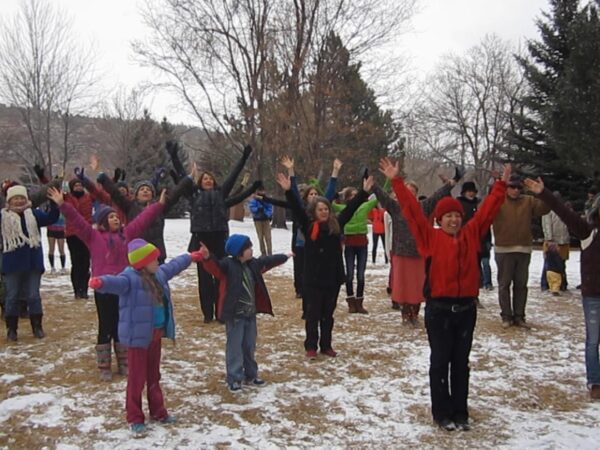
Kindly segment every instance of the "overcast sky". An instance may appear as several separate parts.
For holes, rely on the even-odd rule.
[[[517,44],[525,38],[538,38],[534,20],[541,15],[541,10],[548,10],[548,0],[421,0],[419,13],[413,18],[412,31],[398,38],[398,45],[408,53],[417,72],[423,74],[433,69],[441,54],[451,52],[459,54],[478,43],[486,33],[494,33]],[[130,41],[143,36],[146,31],[138,15],[138,0],[48,0],[54,4],[59,5],[72,17],[74,31],[85,40],[93,40],[98,48],[99,58],[98,66],[103,75],[103,85],[110,89],[120,84],[132,87],[141,82],[151,80],[153,75],[150,70],[137,67],[132,61]],[[192,123],[193,119],[181,112],[174,99],[166,94],[154,97],[151,109],[155,118],[159,119],[166,115],[171,121]],[[1,0],[0,14],[4,19],[15,14],[20,0]]]

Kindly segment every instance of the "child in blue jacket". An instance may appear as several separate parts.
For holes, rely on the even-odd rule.
[[[265,313],[273,315],[271,301],[262,274],[270,269],[287,261],[288,256],[282,254],[252,258],[252,243],[247,235],[232,234],[226,242],[225,249],[230,256],[218,260],[211,256],[206,246],[202,245],[200,251],[203,255],[202,264],[205,270],[219,280],[220,291],[216,310],[218,318],[225,323],[227,339],[226,346],[226,362],[227,382],[231,392],[241,391],[242,382],[261,387],[266,383],[258,377],[258,366],[255,360],[255,353],[257,333],[256,313]]]
[[[152,244],[140,239],[134,239],[128,245],[128,258],[131,265],[118,275],[107,275],[91,278],[89,286],[101,293],[111,293],[119,296],[119,320],[118,333],[121,343],[128,347],[128,377],[126,397],[127,422],[131,425],[132,432],[137,436],[143,435],[146,430],[144,414],[142,410],[142,392],[146,384],[150,417],[163,423],[173,423],[175,419],[165,408],[163,395],[159,384],[160,376],[161,341],[163,337],[175,339],[175,327],[172,302],[168,281],[188,267],[192,261],[197,261],[203,257],[200,252],[180,255],[167,263],[159,266],[160,250]]]

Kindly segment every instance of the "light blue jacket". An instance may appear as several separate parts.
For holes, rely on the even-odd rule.
[[[107,293],[119,295],[119,318],[118,333],[120,342],[129,347],[147,348],[151,341],[154,328],[154,309],[153,299],[143,284],[143,280],[139,271],[131,267],[127,268],[117,276],[109,275],[101,276],[103,284],[97,291],[101,293]],[[168,281],[188,267],[191,262],[191,255],[183,254],[160,266],[155,275],[163,290],[164,295],[167,300],[165,307],[165,337],[175,339],[175,326],[171,296]]]

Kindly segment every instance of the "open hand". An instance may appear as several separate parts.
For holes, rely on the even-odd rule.
[[[198,251],[202,256],[203,259],[208,259],[210,256],[210,252],[209,250],[203,242],[200,242],[200,247]]]
[[[544,189],[544,184],[541,178],[539,176],[536,181],[530,178],[526,178],[523,182],[526,187],[532,192],[535,194],[541,194]]]
[[[294,168],[294,159],[286,155],[284,155],[281,159],[280,161],[283,166],[287,169],[289,170]]]
[[[368,178],[363,178],[363,190],[367,192],[370,192],[373,187],[374,183],[374,181],[373,176],[369,176]]]
[[[281,186],[284,191],[287,191],[291,189],[291,182],[290,177],[285,175],[281,173],[278,173],[276,177],[276,182]]]
[[[167,196],[166,189],[162,189],[159,200],[159,204],[160,202],[163,206],[164,205],[166,204]]]
[[[394,165],[388,157],[380,159],[379,167],[379,171],[385,175],[390,180],[398,176],[400,172],[400,164],[398,160]]]
[[[47,191],[47,197],[59,206],[63,204],[64,203],[64,199],[63,194],[60,190],[54,187],[50,187]]]

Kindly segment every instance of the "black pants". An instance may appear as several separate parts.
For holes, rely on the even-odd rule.
[[[293,250],[294,254],[293,260],[294,280],[294,286],[296,294],[302,295],[303,278],[304,266],[304,247],[293,246]],[[303,301],[303,312],[305,306]]]
[[[119,311],[119,299],[118,295],[94,292],[94,296],[98,318],[98,335],[97,344],[104,344],[109,343],[112,341],[119,342],[118,333]]]
[[[306,318],[305,325],[306,337],[304,345],[306,350],[316,350],[319,346],[322,351],[332,349],[332,331],[334,323],[333,315],[336,307],[340,287],[332,288],[325,288],[307,287],[305,286],[303,290],[304,297],[306,300],[306,310],[305,314]]]
[[[385,263],[387,264],[388,263],[388,259],[387,254],[385,251],[385,234],[383,233],[374,233],[373,231],[372,236],[373,243],[372,252],[372,262],[374,263],[376,262],[376,258],[378,243],[378,242],[381,237],[381,241],[384,252]]]
[[[215,319],[215,306],[219,291],[219,282],[209,273],[203,268],[202,264],[197,263],[198,283],[198,290],[201,309],[205,320],[208,321]],[[212,255],[219,259],[225,257],[225,242],[228,235],[228,231],[219,231],[217,232],[211,232],[193,233],[189,244],[188,251],[191,252],[199,249],[201,241],[207,247]]]
[[[429,372],[433,419],[438,422],[445,419],[461,422],[468,420],[468,411],[467,402],[469,386],[469,356],[471,349],[477,310],[474,303],[475,299],[451,299],[431,300],[426,303],[425,314],[425,322],[431,351]],[[436,306],[437,301],[446,304],[471,305],[468,309],[456,312]]]
[[[71,281],[75,295],[80,297],[87,295],[88,283],[90,276],[90,254],[86,245],[76,236],[68,236],[66,239],[70,254],[71,262]]]

